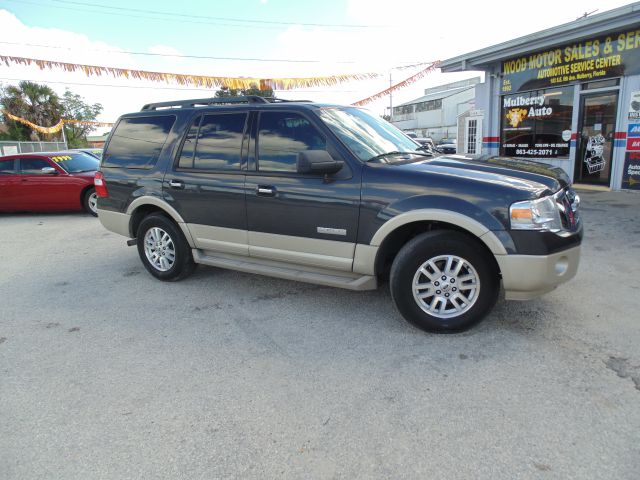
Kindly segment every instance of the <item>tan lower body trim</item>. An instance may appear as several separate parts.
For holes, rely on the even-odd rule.
[[[241,255],[249,255],[247,237],[247,232],[244,230],[219,227],[197,224],[187,224],[187,227],[191,233],[194,243],[195,248],[201,249]]]
[[[351,271],[352,267],[355,244],[346,242],[281,235],[249,231],[248,235],[249,245],[249,255],[253,257],[289,262],[297,264],[308,265],[343,271]]]
[[[131,215],[107,210],[97,209],[98,217],[104,228],[110,231],[124,236],[130,238],[129,228]]]
[[[360,244],[356,244],[354,257],[353,268],[354,272],[367,275],[375,275],[375,262],[379,247],[375,246]]]
[[[580,246],[545,256],[527,255],[495,255],[496,260],[501,270],[506,299],[511,300],[528,300],[539,296],[552,290],[557,286],[572,279],[577,273],[580,256]]]

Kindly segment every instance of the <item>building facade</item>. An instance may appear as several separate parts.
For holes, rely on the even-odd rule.
[[[461,114],[472,109],[474,105],[475,87],[480,81],[479,77],[426,89],[424,96],[399,105],[393,108],[392,123],[402,130],[415,132],[420,137],[430,137],[436,142],[444,140],[455,139],[457,134],[457,117]]]
[[[631,4],[444,61],[441,65],[442,72],[485,71],[485,81],[475,86],[475,110],[458,118],[462,145],[481,141],[480,154],[511,156],[539,161],[563,168],[574,182],[618,189],[640,189],[640,1]]]

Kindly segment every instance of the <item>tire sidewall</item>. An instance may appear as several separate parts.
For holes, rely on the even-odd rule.
[[[160,280],[170,281],[179,279],[184,273],[188,273],[193,262],[190,248],[185,239],[182,233],[172,221],[161,215],[150,215],[142,220],[138,228],[137,235],[137,247],[140,258],[143,264],[149,273]],[[148,230],[155,227],[161,228],[170,236],[175,248],[175,260],[171,268],[165,271],[157,270],[150,262],[147,258],[144,248],[144,238]]]
[[[84,194],[82,200],[85,211],[93,216],[97,217],[98,216],[97,211],[94,211],[90,208],[89,203],[90,196],[96,194],[95,187],[90,187],[92,188],[87,189]]]
[[[392,297],[396,306],[405,319],[422,330],[438,333],[453,333],[465,330],[479,322],[494,305],[499,292],[499,282],[497,272],[484,249],[471,238],[456,232],[429,232],[416,237],[404,246],[394,260],[390,277],[390,285]],[[425,261],[440,255],[453,255],[463,258],[471,264],[478,274],[480,285],[478,298],[470,309],[459,316],[448,318],[439,318],[426,313],[417,303],[413,295],[413,280],[418,269]]]

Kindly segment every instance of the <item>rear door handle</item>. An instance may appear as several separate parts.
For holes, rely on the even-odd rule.
[[[258,185],[256,191],[258,196],[266,196],[271,197],[275,196],[276,192],[276,188],[273,186],[268,186]]]
[[[185,185],[184,182],[183,182],[179,180],[170,180],[169,184],[171,188],[178,189],[184,189]]]

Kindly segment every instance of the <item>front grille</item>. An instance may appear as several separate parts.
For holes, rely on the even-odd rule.
[[[572,188],[568,187],[556,193],[555,198],[560,211],[560,216],[563,228],[564,229],[570,231],[574,231],[578,229],[580,224],[579,208],[580,206],[580,198]]]

